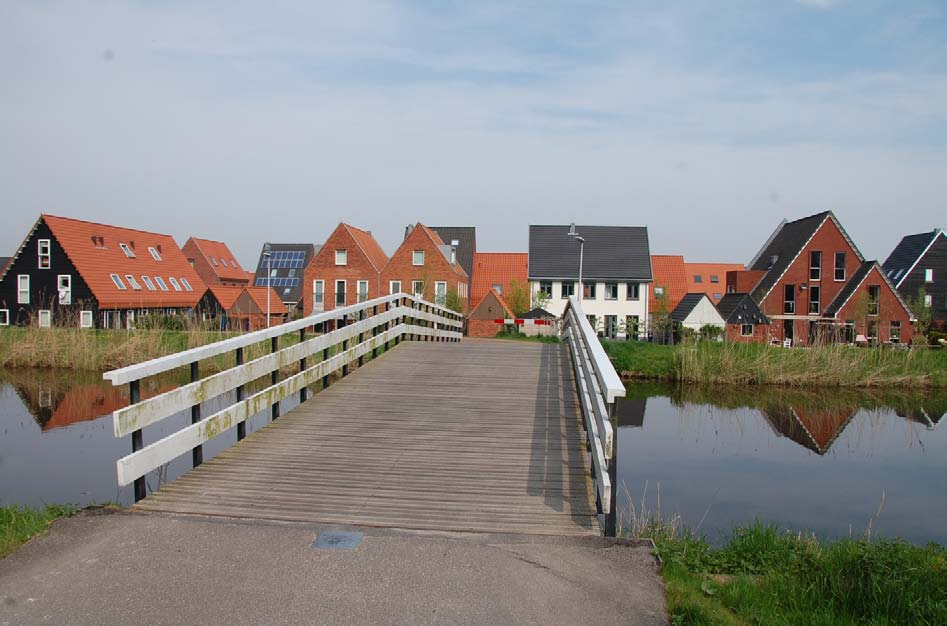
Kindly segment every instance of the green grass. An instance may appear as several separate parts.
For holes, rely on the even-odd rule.
[[[555,335],[548,336],[540,335],[531,336],[516,332],[499,331],[495,336],[495,338],[538,342],[543,343],[556,344],[560,343],[559,337]]]
[[[16,506],[0,507],[0,558],[6,557],[32,537],[45,532],[51,523],[58,518],[68,516],[75,512],[75,507],[63,505],[52,505],[39,510]]]
[[[620,374],[626,378],[635,378],[659,380],[676,380],[675,363],[675,356],[678,348],[674,346],[663,345],[634,341],[613,341],[603,340],[602,344]]]
[[[673,626],[714,624],[793,625],[931,625],[947,623],[947,551],[940,545],[914,546],[898,540],[850,539],[824,543],[809,536],[780,531],[775,527],[758,523],[752,527],[736,529],[719,549],[690,533],[656,525],[651,533],[663,562],[669,613]]]

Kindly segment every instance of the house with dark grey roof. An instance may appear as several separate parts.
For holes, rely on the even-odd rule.
[[[781,342],[788,340],[793,345],[808,345],[816,341],[852,339],[862,334],[874,342],[909,342],[913,334],[914,315],[875,261],[866,260],[833,213],[826,211],[790,222],[782,222],[744,271],[727,272],[727,293],[749,293],[764,315],[771,320],[770,337]]]
[[[583,310],[600,334],[613,338],[644,338],[648,319],[648,286],[653,277],[647,227],[574,225],[574,232],[585,241],[581,246],[578,238],[570,235],[570,225],[531,225],[529,229],[529,262],[528,275],[533,303],[561,317],[570,294],[580,295]],[[580,251],[582,258],[582,290],[578,290]]]
[[[445,244],[451,246],[455,253],[457,261],[468,275],[468,293],[472,293],[472,286],[474,278],[474,258],[477,251],[476,238],[476,228],[472,226],[439,226],[437,227],[428,227],[438,235]],[[409,234],[406,228],[406,236]],[[476,304],[471,301],[471,305]]]
[[[674,309],[670,313],[669,317],[679,326],[698,332],[705,326],[714,326],[720,328],[722,332],[726,324],[724,319],[711,300],[704,292],[698,293],[689,293],[685,295]]]
[[[270,243],[265,245],[261,251],[252,286],[261,287],[270,287],[278,293],[282,301],[286,306],[290,316],[294,313],[297,304],[301,301],[303,289],[302,284],[304,273],[314,257],[320,246],[302,243],[297,244],[289,243]],[[266,256],[266,245],[269,245],[270,257]]]
[[[728,293],[717,303],[717,308],[725,323],[725,337],[727,341],[748,342],[765,342],[769,340],[769,331],[770,321],[762,312],[753,298],[748,293]]]
[[[930,307],[934,322],[942,328],[947,327],[947,234],[944,229],[936,229],[929,232],[906,236],[899,243],[882,265],[886,277],[893,282],[899,293],[904,297],[915,301],[919,300],[922,290],[924,295],[923,301],[916,304]]]

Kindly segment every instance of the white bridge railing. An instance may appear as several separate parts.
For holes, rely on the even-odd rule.
[[[123,486],[133,482],[136,502],[146,496],[145,475],[191,450],[193,466],[203,461],[203,444],[236,426],[238,442],[246,436],[245,420],[270,407],[272,419],[278,418],[281,400],[298,392],[300,403],[307,400],[308,387],[321,380],[323,389],[330,384],[330,375],[340,370],[344,377],[353,363],[362,364],[366,355],[378,356],[380,348],[388,349],[404,339],[428,341],[458,341],[462,338],[463,316],[443,307],[400,293],[317,314],[301,319],[105,373],[102,377],[114,386],[129,384],[131,405],[113,413],[115,437],[132,436],[132,453],[117,461],[118,484]],[[190,368],[191,383],[141,401],[140,380],[186,366]],[[142,429],[187,409],[191,411],[191,425],[145,446]],[[233,367],[203,378],[199,374],[199,361],[233,353]],[[201,402],[234,391],[237,395],[234,403],[206,418],[201,416]],[[245,348],[270,341],[270,353],[245,363]],[[245,384],[270,375],[269,386],[245,398]],[[298,333],[298,342],[280,349],[280,338]],[[296,372],[280,380],[280,371],[292,367]],[[317,327],[321,334],[307,337]]]
[[[563,313],[561,337],[568,347],[572,356],[577,390],[583,415],[590,450],[592,475],[594,479],[598,503],[605,516],[605,530],[607,536],[616,536],[616,500],[617,438],[613,421],[616,398],[625,396],[625,387],[581,308],[580,302],[575,296],[571,296]]]

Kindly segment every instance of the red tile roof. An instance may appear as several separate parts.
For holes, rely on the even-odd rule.
[[[674,309],[688,291],[684,259],[682,255],[651,255],[653,282],[649,287],[649,311],[655,312],[657,303],[654,293],[654,287],[664,287],[668,314]]]
[[[246,287],[245,290],[249,295],[253,301],[259,308],[261,312],[265,315],[267,310],[267,287]],[[288,315],[288,309],[281,299],[276,290],[271,288],[270,301],[270,315]]]
[[[728,271],[741,271],[746,268],[740,263],[695,263],[685,262],[685,268],[687,283],[687,293],[705,293],[716,306],[726,291],[726,275]],[[700,276],[700,282],[696,281],[695,276]],[[711,282],[714,275],[718,282]],[[720,298],[714,297],[720,294]]]
[[[226,286],[214,285],[207,288],[214,296],[218,302],[225,311],[229,311],[233,306],[245,288],[238,286]]]
[[[195,306],[205,291],[206,287],[171,236],[149,232],[42,214],[41,219],[45,221],[102,308],[154,308],[167,307],[182,308]],[[188,292],[182,283],[180,292],[174,289],[171,278],[179,282],[185,278],[193,289]],[[109,276],[113,273],[118,274],[126,289],[120,290]],[[134,289],[127,281],[126,275],[132,275],[141,289]],[[120,243],[126,244],[135,256],[131,259],[122,250]],[[142,275],[149,277],[156,289],[150,290],[143,281]],[[161,290],[155,279],[161,277],[169,291]],[[148,248],[154,248],[161,260],[154,259]]]
[[[526,287],[528,283],[528,253],[482,253],[478,252],[474,254],[473,271],[474,276],[471,291],[471,302],[478,303],[493,289],[494,285],[500,285],[503,293],[509,293],[512,281],[517,280]]]
[[[226,244],[221,242],[191,237],[190,239],[205,257],[210,267],[221,280],[246,280],[246,274]]]
[[[370,232],[358,228],[344,223],[342,225],[347,229],[352,237],[362,250],[374,267],[376,271],[380,272],[384,267],[388,261],[388,257]]]

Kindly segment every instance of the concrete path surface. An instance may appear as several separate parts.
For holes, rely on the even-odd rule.
[[[351,550],[313,548],[314,539],[332,527],[238,521],[206,517],[126,513],[93,514],[86,512],[55,523],[47,536],[35,539],[0,563],[0,625],[39,624],[231,624],[605,624],[666,625],[663,588],[651,549],[592,537],[556,537],[415,532],[362,528],[341,529],[364,533],[359,545]]]

